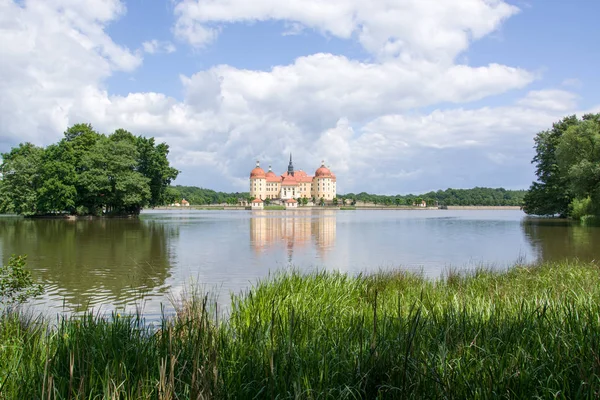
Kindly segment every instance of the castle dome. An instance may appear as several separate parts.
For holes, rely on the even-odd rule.
[[[277,176],[272,170],[270,165],[269,168],[269,169],[267,173],[266,172],[266,177],[269,178],[276,178]]]
[[[322,163],[321,167],[318,168],[315,173],[315,177],[332,177],[332,173],[331,172],[325,165],[324,161],[322,161]]]
[[[250,178],[264,178],[267,176],[262,168],[260,168],[259,161],[256,162],[256,167],[252,170],[250,174]]]

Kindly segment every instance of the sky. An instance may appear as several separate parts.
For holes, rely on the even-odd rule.
[[[526,189],[534,178],[533,137],[566,115],[600,112],[600,54],[598,50],[600,1],[588,0],[187,0],[0,0],[0,153],[26,140],[42,147],[59,140],[68,126],[85,121],[106,135],[120,128],[170,144],[170,163],[182,172],[174,183],[228,191],[248,191],[249,173],[258,159],[265,170],[270,163],[276,173],[284,173],[291,151],[295,167],[313,173],[323,159],[337,176],[338,193],[408,194],[448,188],[495,187]]]

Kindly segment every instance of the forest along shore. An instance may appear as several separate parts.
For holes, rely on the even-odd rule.
[[[327,206],[323,207],[317,206],[302,206],[294,209],[291,211],[314,210],[337,210],[341,209],[350,210],[414,210],[418,211],[431,210],[439,210],[439,207],[420,207],[398,206],[358,205],[353,206]],[[193,210],[247,210],[247,207],[240,206],[220,205],[192,205],[185,207],[167,206],[155,207],[147,210],[182,210],[180,211]],[[517,206],[447,206],[446,210],[521,210],[521,207]],[[269,211],[268,209],[263,211]]]
[[[307,275],[293,270],[272,275],[245,293],[232,296],[229,315],[224,320],[212,306],[212,297],[192,290],[176,301],[177,313],[166,317],[156,326],[148,326],[140,315],[67,317],[54,324],[13,311],[0,314],[0,398],[44,398],[47,392],[57,399],[78,398],[251,398],[260,394],[272,398],[490,398],[502,393],[518,398],[542,398],[560,396],[566,398],[596,398],[600,390],[600,320],[600,264],[570,261],[529,266],[516,265],[504,273],[480,270],[467,274],[448,273],[444,279],[433,281],[400,270],[354,276],[337,272],[315,272]]]

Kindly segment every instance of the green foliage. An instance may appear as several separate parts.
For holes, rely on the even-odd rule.
[[[5,305],[10,305],[23,303],[30,298],[40,295],[44,291],[42,286],[34,283],[30,272],[25,269],[26,261],[26,256],[12,256],[7,265],[0,268],[0,295],[1,303]]]
[[[572,218],[576,219],[580,219],[584,217],[592,214],[593,210],[592,205],[592,201],[590,197],[587,197],[583,199],[573,199],[569,207],[569,213]]]
[[[521,206],[526,191],[520,190],[508,190],[501,188],[487,188],[477,187],[472,189],[448,189],[416,195],[411,194],[390,196],[370,194],[364,192],[357,194],[351,193],[337,196],[343,199],[347,199],[349,204],[356,205],[356,202],[363,202],[387,205],[390,206],[411,206],[425,200],[428,206],[442,205],[451,206]]]
[[[176,178],[179,172],[170,166],[167,157],[170,148],[164,142],[155,146],[154,138],[137,137],[136,142],[138,153],[138,171],[143,175],[149,179],[150,197],[148,205],[152,207],[160,205],[167,204],[171,194],[167,190],[172,180]]]
[[[306,275],[294,271],[276,274],[241,295],[232,295],[228,320],[218,320],[211,298],[195,291],[177,302],[177,313],[153,328],[139,316],[102,318],[95,315],[65,318],[53,326],[7,313],[0,315],[0,398],[28,399],[46,398],[49,391],[55,399],[81,398],[159,399],[188,398],[242,399],[253,398],[403,398],[596,398],[600,390],[600,320],[600,277],[597,264],[567,262],[528,267],[517,266],[504,274],[481,270],[463,276],[452,272],[443,280],[434,281],[400,271],[354,276],[336,272],[316,272]]]
[[[167,187],[179,172],[170,167],[167,157],[169,147],[164,143],[156,145],[153,138],[135,137],[130,132],[120,129],[108,136],[99,134],[88,124],[77,124],[67,129],[62,140],[44,149],[28,143],[22,144],[2,156],[0,188],[0,212],[12,212],[23,215],[72,214],[94,215],[111,214],[138,214],[142,207],[162,204],[174,195]]]
[[[539,180],[533,183],[524,199],[524,209],[527,214],[568,216],[573,209],[572,204],[574,199],[584,199],[589,196],[592,200],[592,205],[600,204],[600,114],[589,114],[583,116],[581,121],[574,116],[567,117],[553,125],[552,129],[538,133],[535,139],[536,154],[532,162],[536,164],[536,174]],[[599,213],[600,209],[593,207],[593,213]]]
[[[284,210],[286,209],[285,206],[281,205],[265,205],[264,208],[264,210],[269,210],[273,211],[278,210]]]
[[[184,198],[193,205],[199,205],[222,204],[226,203],[237,204],[239,198],[251,201],[255,199],[250,197],[248,192],[237,192],[233,193],[217,192],[213,190],[190,186],[185,186],[175,185],[177,186],[170,187],[170,189],[175,201],[180,201]],[[164,204],[171,204],[168,202]]]
[[[41,183],[40,174],[40,166],[43,153],[43,149],[35,146],[30,143],[24,143],[15,148],[12,148],[10,152],[2,154],[2,162],[0,169],[2,176],[3,195],[5,198],[3,202],[4,209],[0,212],[12,212],[25,215],[32,215],[37,213],[37,190]]]

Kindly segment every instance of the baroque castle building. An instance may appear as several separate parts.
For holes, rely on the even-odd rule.
[[[327,201],[333,200],[336,196],[336,177],[325,165],[323,160],[321,165],[315,172],[314,176],[310,176],[305,172],[301,170],[295,171],[292,161],[291,153],[287,172],[279,176],[274,173],[270,165],[267,173],[260,166],[259,160],[256,163],[256,167],[250,172],[250,195],[257,199],[263,200],[268,199],[280,199],[282,200],[304,198],[310,199],[314,198],[317,202],[322,198]]]

